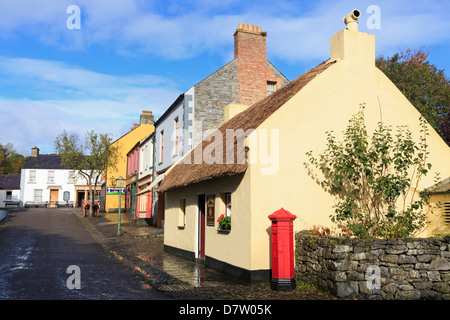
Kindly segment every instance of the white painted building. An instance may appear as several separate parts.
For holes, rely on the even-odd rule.
[[[16,205],[18,202],[20,205],[20,174],[9,174],[7,175],[0,175],[0,207],[6,207],[10,205]]]
[[[60,157],[53,154],[39,154],[39,149],[35,146],[32,150],[32,155],[27,160],[22,168],[20,182],[20,194],[21,206],[74,206],[82,200],[84,200],[84,196],[87,188],[85,179],[80,177],[74,177],[74,172],[73,170],[62,167]]]

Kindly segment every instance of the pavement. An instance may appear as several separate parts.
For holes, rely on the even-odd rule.
[[[75,214],[100,244],[114,256],[148,280],[148,285],[159,290],[174,299],[193,300],[337,300],[335,297],[306,284],[298,284],[295,290],[284,292],[275,291],[270,288],[270,281],[251,284],[239,281],[233,278],[206,267],[201,263],[184,259],[164,252],[164,229],[136,223],[128,213],[121,214],[121,222],[120,235],[118,235],[118,213],[103,213],[101,217],[83,217],[80,210],[75,212]]]

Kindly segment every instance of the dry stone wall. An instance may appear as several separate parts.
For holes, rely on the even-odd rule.
[[[363,240],[343,238],[328,238],[312,235],[295,234],[296,250],[295,256],[296,268],[296,279],[310,283],[341,298],[373,299],[382,300],[450,300],[450,237],[422,239],[372,240]]]

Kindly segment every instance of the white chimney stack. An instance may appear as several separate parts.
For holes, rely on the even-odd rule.
[[[360,10],[353,10],[342,19],[346,25],[346,28],[333,35],[330,39],[330,59],[339,61],[342,60],[350,62],[354,65],[368,65],[373,66],[375,63],[375,36],[364,32],[358,32],[358,19],[361,15]]]

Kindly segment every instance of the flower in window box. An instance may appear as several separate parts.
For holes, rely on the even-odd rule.
[[[231,216],[226,216],[223,214],[218,218],[217,222],[218,222],[221,229],[224,230],[230,230],[231,226]]]

